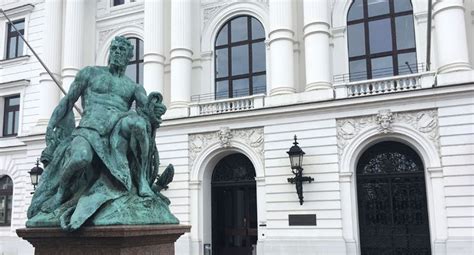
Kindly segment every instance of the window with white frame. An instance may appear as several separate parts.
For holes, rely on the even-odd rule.
[[[12,208],[13,187],[13,183],[11,178],[7,175],[0,175],[0,226],[11,226]]]
[[[112,6],[116,6],[123,5],[129,3],[136,2],[136,0],[112,0]]]
[[[263,26],[256,18],[246,15],[233,18],[225,23],[219,31],[216,38],[214,47],[215,53],[215,99],[231,98],[257,94],[266,92],[266,63],[265,32]]]
[[[128,77],[138,84],[143,85],[143,79],[144,51],[144,47],[143,42],[140,38],[132,37],[127,39],[130,41],[134,48],[133,52],[133,56],[129,63],[128,64],[125,73]]]
[[[4,97],[3,122],[3,137],[14,136],[18,135],[19,121],[20,96],[18,95],[13,95],[15,96],[10,96]]]
[[[5,60],[6,59],[10,59],[19,57],[23,55],[23,51],[24,43],[20,35],[24,35],[25,21],[24,19],[19,19],[21,20],[12,21],[12,23],[7,23],[6,44]]]
[[[413,11],[412,5],[410,0],[354,0],[349,10],[347,17],[348,44],[350,81],[354,81],[377,78],[418,72],[418,68],[416,52]]]

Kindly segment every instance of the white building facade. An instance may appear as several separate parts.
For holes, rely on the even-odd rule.
[[[126,74],[150,91],[162,91],[168,109],[162,126],[157,133],[157,142],[162,166],[175,164],[175,177],[165,195],[171,199],[171,209],[183,224],[193,225],[191,231],[176,242],[176,254],[285,254],[379,254],[385,250],[391,254],[474,254],[474,28],[474,0],[432,0],[432,11],[428,11],[428,0],[223,0],[37,0],[21,1],[1,0],[0,6],[67,90],[81,68],[91,65],[107,65],[109,43],[117,35],[128,37],[137,48]],[[0,54],[0,107],[2,130],[0,141],[0,251],[6,254],[33,254],[32,247],[17,237],[14,230],[24,226],[33,188],[28,174],[45,146],[44,135],[49,117],[61,97],[60,91],[5,18],[0,14]],[[304,152],[303,175],[314,177],[314,182],[303,184],[304,203],[300,205],[295,186],[286,179],[293,177],[287,152],[292,145],[295,134]]]

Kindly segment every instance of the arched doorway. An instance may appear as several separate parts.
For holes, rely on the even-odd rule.
[[[232,154],[225,157],[218,162],[213,172],[211,185],[212,187],[212,249],[214,255],[251,255],[253,248],[257,241],[257,212],[256,193],[255,170],[250,160],[245,156],[241,154]]]
[[[424,171],[424,167],[420,157],[413,149],[403,143],[387,141],[376,144],[367,149],[360,158],[357,165],[357,191],[361,255],[406,254],[431,254],[429,226]]]

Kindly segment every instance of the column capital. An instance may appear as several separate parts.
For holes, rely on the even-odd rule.
[[[442,178],[443,176],[443,168],[441,167],[429,167],[428,166],[427,171],[430,175],[430,178]]]
[[[351,172],[340,172],[339,175],[339,182],[342,183],[350,183],[352,181],[352,177],[353,173]]]

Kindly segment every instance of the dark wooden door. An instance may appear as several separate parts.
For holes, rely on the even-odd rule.
[[[257,211],[255,173],[253,167],[245,156],[238,154],[234,154],[222,160],[228,160],[223,164],[219,163],[216,167],[213,177],[212,188],[212,245],[213,255],[251,255],[253,248],[257,241]]]
[[[431,254],[430,247],[430,238],[424,172],[422,161],[416,152],[408,146],[397,142],[381,142],[368,149],[360,158],[357,168],[357,183],[358,205],[361,255],[393,255],[397,254],[418,255],[426,255]]]

